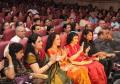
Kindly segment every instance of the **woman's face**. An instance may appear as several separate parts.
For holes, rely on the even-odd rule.
[[[74,44],[77,44],[78,43],[78,39],[79,37],[78,36],[74,36],[72,40],[73,45]]]
[[[39,36],[36,41],[35,43],[35,47],[38,51],[39,50],[42,48],[42,40],[40,36]]]
[[[4,25],[4,29],[6,29],[10,28],[10,25],[7,21]]]
[[[93,36],[92,32],[89,32],[86,36],[87,41],[89,41],[93,40]]]
[[[58,35],[57,34],[54,40],[53,45],[61,46],[60,45],[60,36]]]
[[[21,50],[20,51],[16,53],[16,58],[17,60],[21,60],[24,55],[24,50],[23,49]]]

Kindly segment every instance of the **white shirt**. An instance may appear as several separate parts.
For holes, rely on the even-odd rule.
[[[117,22],[111,22],[111,27],[115,28],[116,29],[120,28],[120,24],[116,21]]]
[[[102,29],[103,28],[99,26],[97,27],[96,27],[93,34],[94,34],[93,37],[93,39],[96,39],[98,34]]]
[[[38,14],[39,12],[35,9],[29,9],[28,12],[31,12],[34,16],[34,14]]]
[[[16,35],[12,38],[11,39],[8,45],[5,47],[4,52],[4,56],[6,56],[9,51],[9,49],[8,48],[10,43],[13,42],[20,43],[21,39],[22,40],[19,36]],[[25,39],[24,37],[23,39]]]

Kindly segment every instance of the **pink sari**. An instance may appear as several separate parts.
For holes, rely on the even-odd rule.
[[[107,84],[107,81],[105,73],[104,68],[102,64],[96,61],[93,61],[92,63],[84,65],[82,66],[86,66],[88,68],[88,72],[91,82],[91,84]],[[72,47],[71,45],[67,45],[66,48],[68,52],[67,51],[67,56],[70,57],[77,53],[80,48],[80,47],[78,44]],[[85,56],[84,53],[81,53],[79,57],[74,60],[75,61],[76,61],[80,62],[84,60],[84,61],[87,60],[92,59],[90,58]]]

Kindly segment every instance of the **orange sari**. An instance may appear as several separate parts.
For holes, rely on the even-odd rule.
[[[67,76],[73,81],[73,84],[91,84],[88,74],[88,69],[87,68],[83,66],[79,66],[73,65],[66,60],[68,59],[64,59],[59,62],[59,63],[62,70],[67,72]],[[58,56],[56,55],[62,56],[61,51],[61,49],[57,51],[50,49],[48,51],[48,55],[51,56]],[[66,69],[67,67],[67,71]]]
[[[88,71],[91,82],[91,84],[107,84],[107,81],[106,76],[104,70],[104,68],[102,64],[96,61],[91,62],[93,63],[82,65],[87,68],[88,68]],[[80,48],[80,47],[78,44],[74,46],[68,45],[66,45],[66,48],[68,52],[67,54],[69,54],[66,56],[70,57],[77,53]],[[91,58],[88,57],[83,54],[85,53],[81,53],[79,57],[78,57],[73,61],[78,61],[79,62],[91,59]]]

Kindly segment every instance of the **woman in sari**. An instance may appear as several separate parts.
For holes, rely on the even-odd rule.
[[[70,82],[68,78],[70,78],[73,82],[73,84],[91,84],[90,80],[89,79],[88,72],[86,68],[81,66],[81,67],[74,65],[71,64],[69,60],[68,60],[66,55],[67,55],[65,50],[61,49],[60,46],[60,38],[59,34],[53,33],[49,35],[46,48],[46,53],[47,51],[48,56],[52,57],[56,57],[57,62],[54,64],[53,64],[51,68],[52,68],[52,72],[50,72],[51,79],[50,80],[50,84],[57,84],[59,81],[59,84],[70,84]],[[66,71],[67,73],[64,72]]]
[[[26,49],[25,51],[24,62],[27,68],[27,70],[33,73],[38,74],[42,74],[43,76],[43,78],[41,79],[46,79],[47,78],[45,74],[44,76],[43,73],[45,73],[50,67],[54,62],[55,64],[56,59],[55,61],[54,58],[52,58],[47,62],[49,63],[45,63],[44,65],[44,63],[41,59],[40,57],[42,57],[38,55],[41,55],[39,53],[41,52],[39,52],[42,48],[42,42],[41,37],[37,34],[33,33],[33,34],[29,36]],[[33,81],[33,84],[44,84],[45,82],[45,80],[38,79],[37,79]]]
[[[78,36],[75,32],[71,32],[68,36],[67,39],[67,43],[66,47],[65,47],[67,51],[67,55],[69,59],[70,59],[73,64],[80,65],[82,62],[83,66],[84,66],[89,69],[88,70],[88,71],[91,82],[91,84],[107,84],[106,77],[104,70],[104,69],[103,65],[96,61],[93,61],[97,59],[98,58],[91,58],[87,56],[87,53],[81,52],[80,53],[80,48],[81,48],[83,49],[84,45],[83,43],[82,46],[80,47],[78,43]],[[87,52],[88,52],[90,48],[89,47],[84,51]]]
[[[110,34],[108,30],[107,29],[103,30],[100,32],[99,33],[99,34],[103,32],[104,34],[100,36],[101,39],[98,38],[98,39],[96,39],[96,44],[93,40],[93,31],[89,29],[84,29],[86,30],[83,30],[81,37],[80,43],[81,45],[84,41],[84,52],[85,50],[89,45],[90,49],[88,52],[88,56],[91,57],[99,57],[99,59],[100,57],[99,62],[104,65],[104,68],[107,76],[108,78],[112,69],[112,56],[116,56],[114,55],[116,54],[112,53],[113,51],[113,50],[110,46],[112,45],[108,43],[110,42],[108,42],[109,40],[104,39],[109,37],[108,34],[109,35]],[[106,51],[112,51],[112,52],[111,53]],[[97,42],[97,47],[96,45]],[[110,37],[110,39],[111,37],[110,35]],[[98,40],[98,43],[97,41]]]

